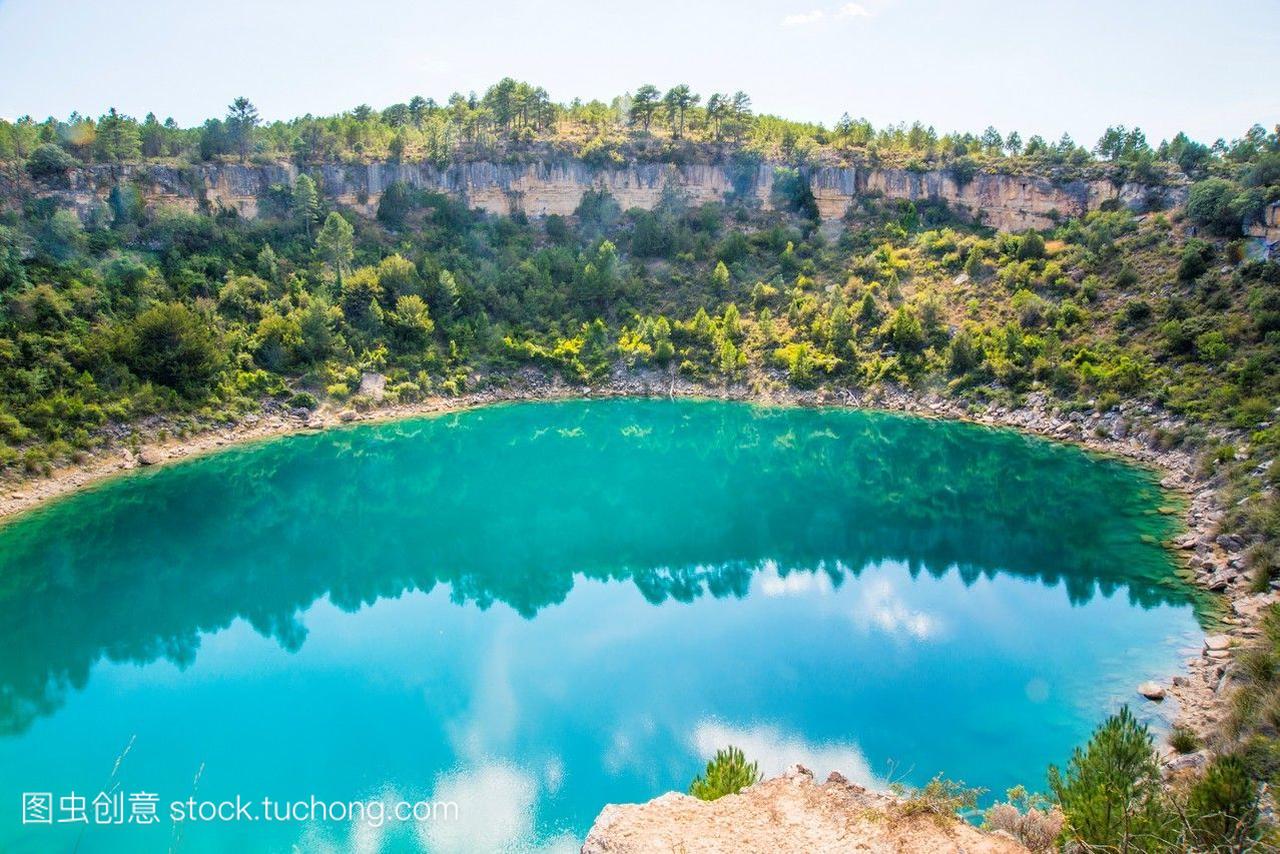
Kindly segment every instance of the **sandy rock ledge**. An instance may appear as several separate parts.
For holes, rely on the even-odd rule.
[[[644,804],[608,805],[597,818],[582,849],[583,854],[626,854],[697,851],[707,854],[738,854],[742,852],[862,852],[866,854],[897,852],[965,852],[969,854],[1021,854],[1028,849],[1007,836],[986,833],[959,819],[928,814],[906,815],[899,799],[864,789],[833,773],[825,783],[815,783],[811,773],[797,765],[785,774],[760,783],[740,793],[709,802],[672,792]]]

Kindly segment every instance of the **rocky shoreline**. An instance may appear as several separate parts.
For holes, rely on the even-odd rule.
[[[1184,531],[1171,545],[1182,560],[1186,579],[1223,597],[1222,631],[1207,638],[1200,655],[1187,659],[1184,674],[1151,674],[1152,683],[1135,689],[1134,703],[1161,702],[1166,695],[1177,705],[1176,723],[1192,730],[1210,745],[1222,719],[1233,675],[1233,649],[1258,636],[1260,616],[1269,604],[1280,600],[1280,591],[1252,594],[1244,565],[1244,542],[1216,533],[1223,514],[1217,483],[1202,476],[1195,456],[1181,449],[1162,449],[1157,437],[1184,426],[1178,419],[1147,404],[1125,403],[1106,413],[1062,412],[1039,394],[1028,395],[1024,406],[980,408],[941,394],[893,388],[797,390],[769,380],[748,386],[712,387],[662,372],[618,371],[608,381],[592,386],[570,385],[529,371],[506,386],[455,397],[435,398],[414,404],[376,405],[367,411],[323,409],[312,411],[270,406],[233,424],[212,425],[187,439],[164,438],[172,425],[162,420],[140,426],[142,444],[134,449],[117,445],[44,477],[9,478],[0,496],[0,520],[6,520],[56,498],[84,489],[136,468],[178,461],[246,442],[363,422],[383,421],[439,414],[505,402],[627,396],[716,398],[772,405],[834,406],[887,411],[1008,428],[1131,460],[1155,469],[1162,475],[1161,486],[1185,496]],[[1205,749],[1185,756],[1166,755],[1167,768],[1172,773],[1205,765],[1210,754]]]

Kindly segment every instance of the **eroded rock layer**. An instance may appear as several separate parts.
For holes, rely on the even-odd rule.
[[[775,163],[744,170],[713,164],[638,163],[603,169],[577,160],[524,163],[467,162],[440,168],[424,163],[329,164],[308,168],[327,197],[371,215],[385,189],[397,180],[416,188],[446,193],[482,210],[504,214],[519,211],[531,216],[571,215],[588,190],[607,190],[623,208],[653,209],[669,193],[678,193],[694,204],[721,200],[733,192],[754,197],[766,208],[772,204]],[[824,165],[806,172],[821,218],[830,221],[842,219],[857,201],[870,197],[947,203],[956,213],[1001,231],[1050,227],[1058,217],[1076,217],[1110,202],[1138,208],[1170,207],[1184,202],[1185,188],[1126,184],[1118,186],[1107,180],[1054,181],[1042,176],[976,173],[964,181],[948,170],[919,171]],[[185,167],[139,164],[113,167],[97,166],[72,170],[63,186],[53,187],[10,178],[29,194],[60,197],[84,215],[105,202],[112,188],[122,182],[137,188],[146,204],[236,209],[243,216],[256,217],[274,187],[290,187],[301,172],[294,164],[211,164]]]

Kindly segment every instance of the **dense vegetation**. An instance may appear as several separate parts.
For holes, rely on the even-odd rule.
[[[1198,142],[1181,133],[1153,147],[1140,128],[1110,127],[1090,150],[1064,133],[1056,140],[996,130],[941,132],[920,122],[879,127],[846,114],[832,127],[753,112],[751,99],[745,92],[697,94],[683,83],[664,91],[649,83],[605,102],[554,103],[542,87],[506,78],[482,95],[454,93],[443,103],[419,95],[381,110],[362,104],[341,115],[263,122],[251,101],[237,98],[224,116],[187,129],[150,113],[141,121],[112,109],[98,118],[74,113],[65,119],[22,117],[13,122],[0,120],[0,161],[24,162],[37,176],[55,175],[78,163],[115,164],[134,161],[205,162],[226,159],[260,162],[291,161],[301,165],[377,159],[427,161],[442,166],[460,159],[517,159],[559,153],[599,165],[636,160],[680,161],[727,157],[748,161],[780,158],[802,164],[815,161],[848,161],[923,169],[947,165],[963,178],[981,167],[1009,172],[1050,171],[1061,177],[1086,170],[1117,180],[1158,181],[1177,175],[1235,178],[1246,165],[1245,185],[1256,188],[1274,184],[1280,171],[1273,135],[1256,125],[1235,141]]]
[[[1051,766],[1048,775],[1053,804],[1020,789],[1009,792],[1009,800],[986,810],[983,820],[984,827],[1007,831],[1033,851],[1066,850],[1119,852],[1250,851],[1275,844],[1274,830],[1264,826],[1259,809],[1260,787],[1239,755],[1226,754],[1215,757],[1202,775],[1193,779],[1182,778],[1164,786],[1151,733],[1125,706],[1097,728],[1088,743],[1075,751],[1065,771]]]
[[[1234,142],[1205,145],[1180,136],[1152,148],[1138,130],[1110,129],[1090,153],[1066,138],[1056,143],[997,133],[939,135],[922,126],[881,128],[846,119],[832,129],[751,114],[749,98],[641,88],[610,103],[554,105],[541,90],[507,79],[479,98],[456,96],[443,106],[421,98],[385,109],[261,124],[251,103],[238,98],[226,118],[190,128],[120,115],[0,123],[0,167],[11,190],[0,208],[0,464],[32,473],[83,455],[151,415],[178,431],[272,406],[371,406],[359,392],[362,371],[385,373],[389,400],[405,402],[508,383],[517,375],[556,374],[574,382],[597,382],[617,372],[647,370],[754,389],[899,385],[941,391],[980,404],[1042,392],[1068,410],[1108,410],[1125,399],[1150,403],[1182,419],[1160,441],[1195,449],[1230,501],[1223,529],[1246,541],[1256,590],[1280,577],[1280,505],[1275,496],[1280,445],[1280,263],[1252,258],[1244,232],[1280,194],[1280,133],[1256,127]],[[189,211],[146,204],[139,188],[124,179],[83,218],[47,193],[80,163],[289,159],[304,166],[335,160],[544,156],[550,151],[594,162],[703,157],[778,165],[773,211],[763,211],[747,193],[696,206],[672,192],[654,211],[624,210],[605,192],[588,192],[572,218],[481,215],[449,197],[392,184],[370,218],[334,204],[305,172],[293,186],[272,186],[249,221],[228,210]],[[821,158],[949,167],[958,178],[977,169],[1093,170],[1114,180],[1191,181],[1186,210],[1140,214],[1122,208],[1099,210],[1041,233],[997,234],[961,223],[943,206],[865,198],[838,228],[819,223],[804,169]],[[1277,780],[1277,651],[1259,651],[1223,747],[1250,780]],[[1068,822],[1086,755],[1058,782]]]

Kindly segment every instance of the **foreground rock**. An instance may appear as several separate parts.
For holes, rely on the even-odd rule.
[[[165,455],[159,449],[148,447],[139,451],[136,456],[137,463],[142,466],[147,466],[158,465],[164,461]]]
[[[808,771],[797,767],[782,776],[770,779],[739,793],[710,802],[671,792],[645,804],[609,805],[600,813],[582,848],[583,854],[630,854],[634,852],[799,852],[967,852],[971,854],[1021,854],[1028,850],[1007,836],[988,834],[957,818],[923,813],[908,815],[899,799],[866,790],[835,775],[819,785]]]
[[[1160,701],[1165,698],[1165,690],[1157,683],[1149,681],[1140,684],[1137,689],[1139,694],[1149,700]]]

